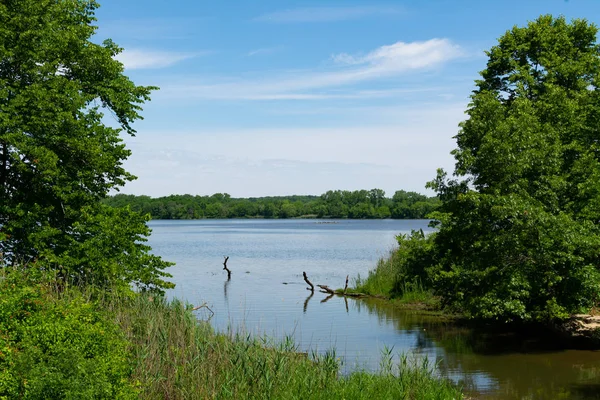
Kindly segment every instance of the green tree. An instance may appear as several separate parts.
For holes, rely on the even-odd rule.
[[[600,48],[596,41],[597,27],[583,20],[566,21],[561,17],[542,16],[525,27],[516,27],[505,33],[488,53],[489,59],[476,84],[467,113],[469,117],[461,126],[457,139],[455,180],[449,180],[442,170],[429,186],[436,190],[443,201],[441,212],[437,216],[441,224],[435,239],[437,257],[429,275],[445,301],[477,317],[504,319],[542,319],[561,318],[589,307],[596,301],[600,286],[599,267],[600,245]]]
[[[96,2],[87,0],[8,0],[0,3],[0,248],[5,263],[35,263],[63,271],[63,276],[98,283],[116,282],[137,283],[143,288],[163,288],[171,285],[162,279],[167,276],[164,270],[169,264],[147,253],[149,248],[142,244],[149,232],[144,218],[125,209],[116,212],[100,201],[111,191],[135,178],[124,170],[122,163],[130,154],[120,136],[121,131],[134,136],[133,122],[140,119],[141,104],[148,100],[152,87],[137,86],[124,75],[124,66],[113,58],[122,50],[109,39],[100,45],[93,42]],[[114,117],[116,128],[105,125],[101,119],[106,111]],[[109,259],[108,254],[120,254],[117,259]],[[100,246],[91,251],[90,242]],[[128,223],[123,233],[124,221]]]

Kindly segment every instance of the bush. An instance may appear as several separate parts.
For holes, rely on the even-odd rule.
[[[128,345],[117,325],[76,289],[70,289],[59,294],[48,282],[40,282],[32,273],[6,269],[0,276],[0,371],[0,399],[18,398],[27,399],[129,399],[137,398],[137,391],[129,381],[131,370],[128,360]]]

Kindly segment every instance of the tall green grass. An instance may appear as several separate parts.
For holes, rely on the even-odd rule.
[[[396,280],[397,270],[397,263],[396,261],[399,256],[397,251],[392,250],[387,258],[383,258],[379,259],[375,268],[369,271],[367,278],[363,278],[359,275],[355,281],[355,290],[366,294],[375,295],[390,296]]]
[[[92,386],[93,381],[107,382],[102,393],[83,392],[74,398],[131,398],[135,396],[142,399],[456,399],[462,398],[461,391],[448,382],[435,376],[430,366],[406,357],[394,364],[391,351],[382,356],[381,370],[374,374],[363,371],[340,377],[338,360],[334,351],[310,355],[299,353],[290,336],[277,343],[267,338],[236,334],[215,333],[208,323],[198,321],[190,306],[176,300],[170,301],[149,295],[118,292],[100,292],[85,288],[66,288],[25,280],[15,275],[9,279],[5,273],[0,280],[0,293],[15,284],[12,299],[19,297],[20,301],[0,301],[0,327],[10,330],[0,335],[0,351],[28,352],[40,337],[56,346],[71,346],[61,337],[54,337],[50,331],[34,328],[42,323],[45,307],[54,308],[56,303],[59,310],[53,314],[53,324],[60,326],[67,324],[77,332],[83,332],[91,326],[104,342],[114,340],[116,347],[73,347],[83,355],[66,361],[62,372],[79,369],[79,364],[91,354],[96,363],[103,360],[114,368],[104,368],[79,378],[79,387]],[[28,382],[36,377],[27,373],[26,365],[16,370],[14,358],[0,352],[0,364],[7,372],[0,376],[0,398],[40,398],[27,391]],[[43,301],[39,309],[30,309],[22,294],[31,290],[41,293]],[[7,321],[17,317],[32,330],[19,330],[16,335]],[[76,298],[78,306],[88,310],[88,314],[72,318],[71,305]],[[20,396],[13,397],[1,383],[7,377]],[[44,393],[44,385],[52,386],[52,379],[41,380],[37,393]],[[59,364],[61,359],[57,354],[45,354]],[[68,398],[58,392],[53,398]],[[89,342],[93,345],[95,336],[91,334]],[[104,379],[108,370],[110,379]]]
[[[370,271],[366,279],[361,278],[360,276],[356,278],[354,291],[362,293],[393,298],[400,302],[409,303],[424,303],[433,305],[437,304],[437,299],[433,295],[432,291],[426,288],[419,277],[415,277],[409,278],[404,276],[399,272],[402,270],[404,262],[401,254],[397,251],[392,251],[388,258],[378,260],[376,268]]]
[[[419,303],[434,307],[438,305],[438,300],[434,295],[425,269],[434,261],[428,262],[430,258],[431,242],[430,237],[424,235],[422,231],[416,231],[409,235],[398,235],[399,248],[391,250],[388,257],[380,259],[374,269],[370,271],[366,278],[357,277],[353,291],[392,298],[403,303]]]

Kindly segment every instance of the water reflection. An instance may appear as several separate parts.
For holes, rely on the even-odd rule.
[[[347,299],[336,296],[316,296],[321,303],[312,300],[310,313],[307,308],[314,294],[307,295],[301,273],[305,271],[314,283],[341,288],[347,276],[365,276],[381,256],[385,256],[396,242],[395,235],[421,229],[427,230],[427,221],[342,221],[338,224],[321,224],[308,220],[280,221],[152,221],[151,245],[155,253],[178,264],[170,270],[177,287],[167,294],[197,304],[206,303],[214,313],[211,323],[215,330],[226,332],[231,328],[259,335],[265,334],[277,339],[293,334],[300,351],[324,352],[334,347],[343,359],[342,371],[346,373],[358,369],[377,370],[381,357],[381,350],[392,347],[397,353],[413,353],[437,363],[439,373],[461,383],[467,390],[477,393],[473,398],[534,399],[572,398],[577,399],[599,398],[600,353],[561,348],[556,340],[544,332],[514,333],[460,325],[429,315],[399,310],[382,301]],[[235,270],[251,272],[224,280],[221,262],[235,248]]]
[[[334,294],[329,294],[327,297],[320,301],[320,303],[325,303],[329,301],[330,299],[334,297]]]
[[[359,300],[356,305],[358,311],[376,315],[380,321],[392,322],[400,335],[411,333],[417,336],[413,352],[419,354],[434,355],[439,373],[462,385],[467,392],[473,393],[482,398],[495,399],[554,399],[558,398],[579,399],[600,399],[600,352],[565,348],[562,340],[548,331],[525,327],[511,331],[488,326],[468,326],[435,316],[393,308],[381,301]]]
[[[310,295],[308,296],[304,302],[303,307],[303,311],[305,315],[307,311],[307,307],[310,300],[314,295],[314,291],[311,291]]]
[[[228,276],[224,283],[224,299],[226,304],[228,304],[228,287],[230,283],[231,279],[231,275],[229,273]]]

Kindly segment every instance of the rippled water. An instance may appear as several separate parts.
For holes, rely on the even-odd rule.
[[[346,276],[365,276],[381,256],[386,256],[396,243],[395,235],[415,229],[428,230],[426,221],[416,220],[338,221],[294,220],[198,220],[192,221],[151,221],[153,233],[149,241],[155,253],[177,264],[170,270],[177,287],[168,294],[198,305],[205,303],[215,312],[210,321],[217,330],[269,335],[277,339],[292,335],[300,351],[324,351],[335,348],[345,373],[360,368],[377,370],[384,349],[392,349],[395,355],[408,352],[435,362],[440,373],[458,382],[477,397],[511,399],[600,398],[600,352],[558,349],[551,340],[545,342],[543,333],[535,336],[462,328],[435,317],[394,309],[382,301],[346,299],[308,291],[302,277],[303,270],[314,284],[325,284],[333,288],[343,287]],[[229,256],[228,266],[233,272],[230,280],[222,267],[224,256]],[[207,319],[210,313],[205,308],[198,310],[198,318]]]

